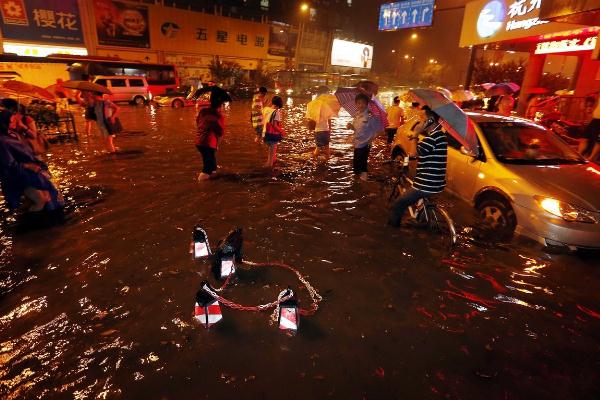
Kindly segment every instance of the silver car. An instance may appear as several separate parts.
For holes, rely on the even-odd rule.
[[[454,138],[449,137],[447,177],[447,190],[475,207],[488,225],[502,236],[509,237],[515,232],[531,238],[549,247],[574,249],[583,248],[600,249],[600,166],[586,161],[555,134],[541,126],[525,119],[486,113],[467,113],[474,123],[479,143],[478,155],[469,155]],[[416,120],[410,120],[399,128],[392,150],[392,158],[415,153],[414,128]]]

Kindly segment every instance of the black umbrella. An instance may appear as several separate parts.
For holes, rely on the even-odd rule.
[[[224,103],[233,101],[230,94],[219,86],[208,86],[197,90],[195,94],[194,93],[194,98],[197,98],[207,93],[211,94],[210,95],[210,100],[211,104],[216,104],[220,105]]]

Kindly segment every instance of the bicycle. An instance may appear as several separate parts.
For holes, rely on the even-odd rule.
[[[451,246],[455,245],[457,240],[456,228],[452,219],[447,211],[430,197],[426,197],[418,200],[418,202],[408,207],[409,214],[418,226],[426,227],[429,232],[438,234],[444,237],[450,238]],[[417,157],[404,157],[403,161],[396,161],[401,164],[397,176],[391,178],[390,184],[391,188],[390,194],[388,198],[388,204],[390,205],[407,190],[412,187],[412,181],[408,176],[409,161]]]

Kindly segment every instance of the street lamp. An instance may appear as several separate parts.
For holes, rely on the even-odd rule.
[[[417,33],[413,33],[411,36],[411,39],[415,40],[415,39],[419,38],[418,37]]]
[[[304,33],[304,20],[302,15],[309,11],[310,7],[308,3],[302,3],[300,6],[300,13],[299,32],[297,42],[296,50],[295,54],[296,68],[299,69],[300,65],[300,48],[302,44]]]
[[[307,12],[309,9],[309,5],[306,3],[302,3],[300,7],[300,10],[303,12]]]

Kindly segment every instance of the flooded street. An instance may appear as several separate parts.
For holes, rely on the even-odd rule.
[[[454,198],[443,197],[443,202],[456,221],[460,235],[453,250],[425,231],[408,227],[395,230],[384,226],[387,216],[384,188],[392,168],[382,163],[388,154],[382,139],[371,152],[369,182],[354,181],[351,168],[352,150],[343,118],[337,119],[333,139],[333,155],[328,164],[316,164],[308,157],[315,141],[302,125],[304,104],[288,102],[285,113],[288,135],[279,149],[280,169],[272,174],[261,167],[266,160],[266,148],[253,142],[248,102],[237,102],[227,110],[227,132],[217,158],[221,169],[218,179],[198,184],[196,177],[203,163],[193,144],[195,110],[123,106],[121,118],[126,131],[115,139],[119,155],[103,155],[100,137],[83,133],[82,118],[78,118],[80,141],[53,144],[48,157],[50,168],[69,202],[66,223],[45,229],[24,229],[3,211],[0,237],[0,398],[13,399],[394,399],[600,399],[600,273],[598,255],[545,254],[537,244],[516,236],[508,245],[479,240],[474,212]],[[207,231],[212,247],[234,227],[244,228],[244,258],[256,262],[282,262],[296,267],[324,297],[316,314],[301,319],[298,334],[290,337],[270,324],[270,312],[252,313],[222,308],[224,320],[208,330],[191,323],[195,294],[203,280],[212,278],[208,262],[192,260],[188,251],[192,229],[198,223]],[[293,274],[281,269],[244,267],[223,296],[244,304],[270,303],[288,285],[299,292],[300,305],[308,307],[311,299]]]

